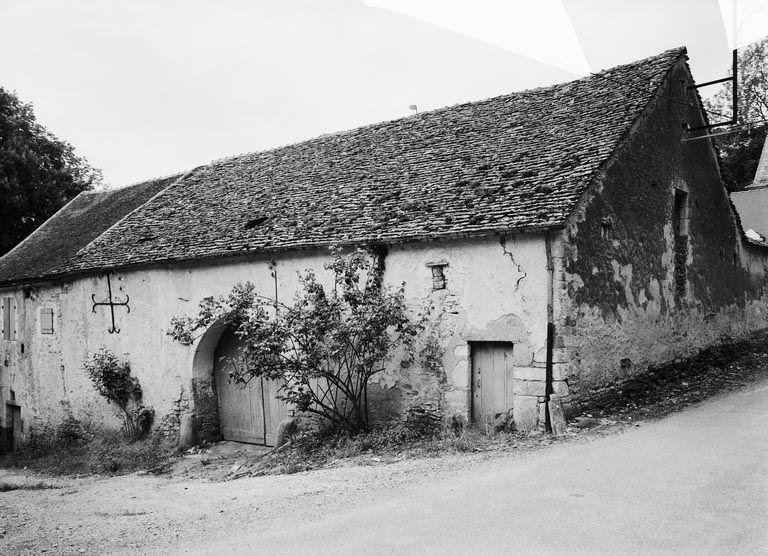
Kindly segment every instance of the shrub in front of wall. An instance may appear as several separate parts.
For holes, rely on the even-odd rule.
[[[110,403],[120,408],[126,434],[132,439],[140,439],[148,434],[154,418],[154,409],[142,406],[143,392],[137,378],[131,375],[130,365],[127,361],[122,360],[109,350],[103,347],[90,357],[86,356],[84,367],[96,390],[102,396]]]
[[[58,443],[67,446],[79,445],[88,441],[89,433],[85,424],[71,414],[67,414],[56,427],[55,433],[55,437]]]
[[[253,283],[238,283],[227,295],[206,298],[201,302],[197,316],[173,317],[168,335],[187,346],[212,326],[229,326],[240,339],[242,347],[236,356],[223,358],[233,382],[245,383],[257,376],[278,381],[280,390],[277,397],[301,412],[311,413],[329,421],[338,429],[353,434],[370,429],[368,384],[375,375],[384,371],[388,362],[401,349],[413,351],[414,337],[423,330],[423,315],[412,321],[405,299],[404,284],[397,289],[383,286],[383,257],[358,250],[345,256],[336,251],[326,267],[335,277],[333,287],[326,287],[310,269],[300,276],[300,287],[293,301],[286,304],[258,293]]]

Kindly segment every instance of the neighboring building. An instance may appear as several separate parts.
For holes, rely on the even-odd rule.
[[[384,284],[404,284],[413,311],[432,305],[430,332],[437,341],[430,364],[393,365],[370,386],[372,409],[383,419],[419,414],[445,420],[455,414],[486,422],[509,410],[518,429],[543,427],[550,392],[556,394],[570,412],[599,391],[647,367],[766,325],[765,248],[744,238],[720,178],[717,159],[709,140],[682,142],[686,127],[705,123],[682,48],[576,81],[446,108],[268,151],[218,161],[180,175],[111,192],[83,193],[0,261],[0,293],[4,310],[0,389],[6,430],[60,418],[67,411],[110,422],[112,411],[96,394],[83,371],[84,355],[104,346],[128,358],[163,426],[173,427],[182,412],[194,412],[200,435],[269,443],[285,408],[275,403],[270,385],[256,384],[249,402],[222,377],[217,357],[231,349],[234,339],[213,328],[188,348],[165,335],[172,317],[195,314],[200,299],[227,292],[237,281],[252,281],[263,295],[289,298],[297,288],[297,272],[311,267],[323,278],[328,245],[367,246],[385,258]]]
[[[750,235],[749,230],[755,232],[765,240],[768,236],[768,139],[764,143],[754,180],[751,184],[741,191],[731,193],[731,199],[740,217],[743,229]]]

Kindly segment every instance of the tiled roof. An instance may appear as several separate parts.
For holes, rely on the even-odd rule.
[[[237,156],[194,169],[83,248],[67,267],[74,272],[161,262],[200,259],[333,244],[416,241],[561,226],[600,165],[608,159],[657,90],[672,65],[686,55],[683,47],[568,83],[511,94],[414,115],[263,152]]]
[[[89,191],[81,193],[60,210],[15,248],[0,259],[0,284],[28,282],[71,271],[72,263],[77,252],[104,232],[122,218],[143,204],[169,184],[178,176],[173,176],[141,183],[120,189],[101,191]]]
[[[744,230],[751,229],[768,238],[768,187],[761,188],[749,188],[742,191],[732,192],[730,195],[731,200],[740,218],[741,224]]]

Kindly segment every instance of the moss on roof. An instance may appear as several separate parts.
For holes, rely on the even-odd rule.
[[[682,47],[572,82],[510,94],[415,115],[262,152],[237,156],[199,167],[181,176],[123,218],[114,218],[87,242],[77,239],[78,249],[58,258],[56,265],[27,265],[23,273],[41,276],[55,272],[77,272],[162,262],[202,259],[335,244],[412,241],[546,228],[562,225],[599,168],[617,148],[665,78],[670,68],[686,55]],[[4,259],[0,259],[0,281],[14,275]],[[58,229],[67,234],[63,220]]]

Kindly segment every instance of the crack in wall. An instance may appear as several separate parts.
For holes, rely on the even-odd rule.
[[[506,250],[506,245],[507,241],[505,236],[501,236],[499,242],[505,255],[508,255],[513,264],[521,275],[517,280],[515,284],[515,292],[517,292],[519,288],[520,283],[523,279],[527,277],[527,272],[524,271],[522,266],[516,261],[512,252]],[[512,236],[513,245],[515,242],[515,238],[516,237]]]

